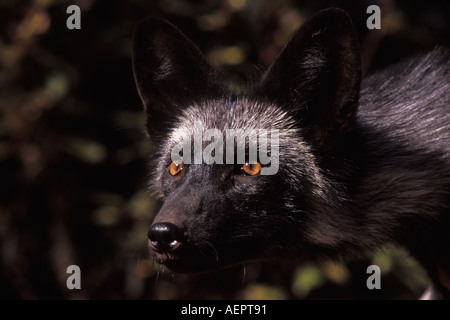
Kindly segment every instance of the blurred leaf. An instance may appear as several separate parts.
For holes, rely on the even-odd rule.
[[[144,112],[140,111],[136,112],[137,111],[117,110],[112,110],[110,118],[112,123],[120,129],[125,128],[130,128],[138,130],[142,132],[144,127],[145,121]]]
[[[117,207],[108,205],[100,208],[93,212],[93,222],[98,225],[107,226],[112,226],[118,224],[120,220],[119,219],[119,211]]]
[[[233,9],[238,10],[242,9],[247,4],[247,0],[228,0],[228,3]]]
[[[401,282],[412,291],[418,295],[421,295],[430,284],[430,280],[426,272],[423,267],[402,248],[393,248],[395,247],[389,249],[391,257],[393,267],[391,272],[396,275]]]
[[[66,95],[67,89],[68,91],[68,86],[69,82],[65,74],[61,73],[52,73],[47,77],[46,82],[45,88],[48,93],[52,95],[54,101],[55,100],[59,100]]]
[[[292,287],[292,290],[295,296],[302,298],[306,297],[311,291],[321,286],[325,283],[325,279],[319,268],[318,268],[313,265],[308,264],[298,268],[294,273],[294,279]]]
[[[208,56],[209,61],[215,66],[224,65],[233,65],[238,64],[244,62],[246,54],[243,48],[239,46],[230,46],[216,49],[211,51]]]
[[[65,151],[86,163],[94,164],[98,164],[104,161],[107,155],[107,151],[106,147],[99,143],[95,141],[87,139],[81,138],[67,138],[65,146]]]
[[[245,290],[243,294],[243,299],[250,300],[283,300],[287,298],[286,294],[282,287],[275,287],[267,285],[261,284],[256,284],[256,283],[248,286]]]
[[[391,272],[393,265],[393,257],[394,253],[392,249],[386,248],[381,249],[383,250],[378,250],[374,253],[373,260],[373,264],[379,266],[382,274],[385,274]]]
[[[150,214],[155,212],[155,201],[151,198],[148,190],[140,190],[135,193],[129,202],[129,206],[132,216],[136,218],[150,218]]]
[[[321,267],[321,269],[325,277],[329,280],[340,285],[343,285],[348,282],[351,276],[348,269],[347,269],[345,265],[332,261],[326,261]]]

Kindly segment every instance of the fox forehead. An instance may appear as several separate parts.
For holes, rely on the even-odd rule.
[[[252,101],[243,97],[232,102],[228,100],[218,100],[206,101],[189,107],[182,111],[175,122],[174,128],[171,130],[170,141],[179,141],[188,136],[192,136],[195,131],[203,131],[209,129],[217,129],[224,133],[228,129],[236,129],[245,131],[263,129],[285,129],[289,130],[295,128],[295,120],[285,111],[269,103],[256,101]]]

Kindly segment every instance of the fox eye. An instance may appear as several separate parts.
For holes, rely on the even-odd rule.
[[[183,162],[179,161],[174,161],[170,164],[169,169],[169,171],[172,176],[174,176],[180,173],[183,168]]]
[[[258,162],[257,162],[253,164],[246,163],[242,166],[242,170],[248,175],[252,175],[251,176],[255,175],[259,173],[261,169],[261,164]]]

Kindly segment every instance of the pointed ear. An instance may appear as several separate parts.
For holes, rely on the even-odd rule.
[[[135,80],[138,91],[145,108],[147,119],[147,131],[151,136],[175,117],[181,109],[186,107],[191,103],[200,99],[204,99],[218,91],[212,83],[211,78],[212,70],[197,47],[174,26],[166,21],[155,18],[149,18],[139,23],[136,27],[134,33],[132,61]]]
[[[322,141],[332,131],[345,131],[351,128],[354,124],[360,85],[360,54],[356,34],[349,16],[342,10],[333,8],[324,10],[316,14],[304,25],[298,31],[278,56],[264,76],[257,90],[257,94],[284,106],[293,112],[295,116],[302,123],[313,138]]]

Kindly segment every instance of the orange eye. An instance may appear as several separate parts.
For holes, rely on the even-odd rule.
[[[172,176],[174,176],[180,173],[183,168],[183,162],[179,161],[174,161],[170,164],[169,171]]]
[[[261,164],[258,162],[257,162],[254,164],[245,163],[242,167],[242,170],[247,174],[252,176],[257,174],[260,172],[261,168]]]

